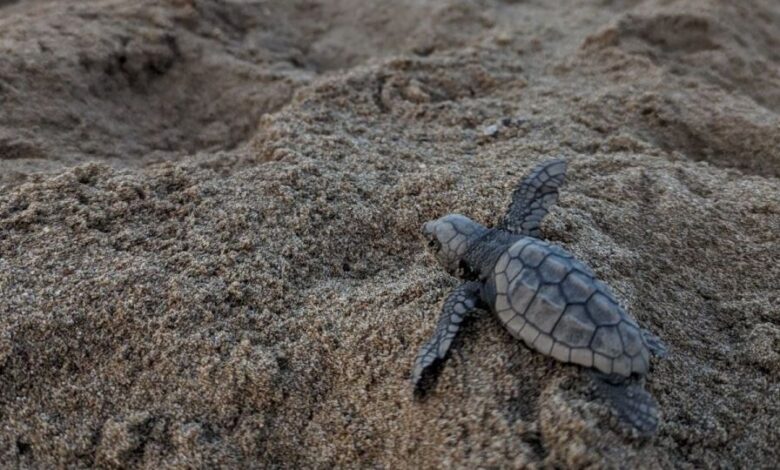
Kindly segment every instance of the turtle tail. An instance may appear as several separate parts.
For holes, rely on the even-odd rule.
[[[652,396],[639,384],[627,381],[622,383],[614,384],[608,381],[598,379],[593,381],[595,385],[595,395],[611,407],[622,421],[634,427],[643,438],[652,435],[656,432],[659,421],[657,404]]]

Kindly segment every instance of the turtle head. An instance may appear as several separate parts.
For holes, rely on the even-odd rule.
[[[487,229],[481,225],[462,215],[456,214],[451,214],[432,221],[426,222],[422,228],[422,232],[429,246],[442,266],[452,275],[466,279],[475,278],[479,268],[470,265],[465,256],[478,241]]]

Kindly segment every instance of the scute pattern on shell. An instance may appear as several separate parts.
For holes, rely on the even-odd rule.
[[[649,370],[649,350],[636,323],[618,303],[606,284],[596,280],[594,273],[565,250],[541,240],[528,237],[515,242],[499,259],[495,268],[496,299],[494,304],[497,316],[511,334],[538,351],[562,361],[595,368],[604,373],[628,376],[634,373],[642,375]]]

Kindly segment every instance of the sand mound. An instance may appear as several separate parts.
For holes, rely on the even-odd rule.
[[[780,200],[778,126],[780,11],[773,1],[601,2],[596,6],[524,2],[400,1],[373,8],[357,0],[326,2],[171,1],[1,2],[0,143],[0,464],[30,467],[75,466],[489,467],[770,467],[780,459],[780,295]],[[617,425],[607,409],[590,399],[584,374],[524,348],[486,314],[466,326],[428,399],[414,400],[407,380],[413,357],[433,329],[442,298],[455,284],[427,255],[417,232],[424,221],[454,211],[491,224],[501,215],[515,182],[536,162],[559,155],[570,160],[569,181],[543,228],[544,237],[579,255],[614,289],[640,323],[666,340],[671,357],[656,363],[647,383],[665,417],[656,437],[638,442]]]

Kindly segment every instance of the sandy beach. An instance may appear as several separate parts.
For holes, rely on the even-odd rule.
[[[776,0],[397,0],[380,2],[357,0],[93,0],[0,1],[0,466],[7,468],[774,468],[780,460],[780,5]],[[657,435],[638,440],[619,425],[608,408],[591,398],[583,369],[542,356],[517,341],[488,313],[476,316],[461,332],[433,390],[422,400],[414,398],[408,376],[416,353],[433,331],[445,295],[457,285],[428,252],[419,230],[424,222],[455,211],[492,226],[504,212],[515,184],[536,164],[554,157],[568,160],[567,184],[542,227],[543,238],[572,252],[609,284],[634,319],[667,342],[669,357],[653,361],[646,385],[663,413]]]

